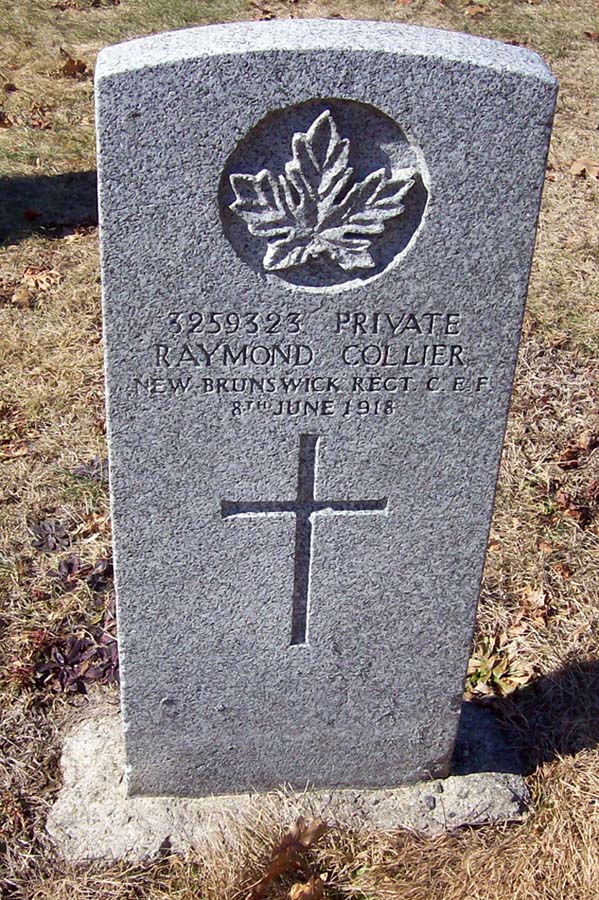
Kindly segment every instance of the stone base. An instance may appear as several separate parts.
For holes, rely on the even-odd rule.
[[[124,780],[124,749],[120,715],[103,712],[80,722],[66,735],[62,757],[64,785],[48,817],[47,830],[65,859],[75,862],[97,859],[124,859],[135,861],[152,856],[165,847],[183,852],[191,848],[204,854],[227,834],[232,835],[267,815],[290,822],[299,816],[318,817],[352,828],[387,831],[402,828],[430,837],[461,826],[522,818],[530,798],[516,758],[507,747],[492,714],[465,703],[454,758],[453,775],[447,778],[386,790],[321,790],[298,794],[282,790],[265,795],[249,794],[201,799],[127,797]]]

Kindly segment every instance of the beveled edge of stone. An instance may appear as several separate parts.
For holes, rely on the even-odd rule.
[[[389,22],[351,20],[303,19],[260,22],[241,22],[193,27],[129,41],[104,48],[99,54],[95,73],[96,83],[102,79],[148,67],[157,67],[200,57],[241,54],[250,52],[340,50],[373,51],[417,57],[426,56],[519,74],[557,85],[555,77],[541,56],[534,51],[494,40],[462,33]]]

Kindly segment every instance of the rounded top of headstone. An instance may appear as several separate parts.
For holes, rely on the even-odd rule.
[[[544,60],[534,51],[485,38],[454,32],[386,22],[350,20],[303,19],[299,20],[277,20],[265,22],[244,22],[196,27],[137,39],[105,48],[99,53],[96,70],[96,80],[137,70],[171,64],[200,56],[291,50],[314,51],[326,49],[377,51],[401,55],[438,57],[469,65],[511,72],[553,83],[555,78]]]

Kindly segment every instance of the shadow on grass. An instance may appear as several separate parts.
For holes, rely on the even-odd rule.
[[[452,763],[452,774],[466,774],[484,771],[507,772],[529,775],[542,764],[561,756],[571,756],[583,750],[599,747],[599,660],[573,661],[561,669],[542,677],[507,697],[493,700],[483,705],[471,702],[463,703],[458,735]]]
[[[48,176],[17,176],[0,178],[0,245],[14,244],[35,233],[51,238],[59,238],[80,228],[95,227],[98,223],[97,200],[97,178],[95,170]]]
[[[572,660],[561,669],[540,678],[508,697],[494,704],[510,740],[518,750],[527,774],[535,770],[538,766],[559,756],[573,755],[585,749],[591,749],[599,745],[599,659]]]

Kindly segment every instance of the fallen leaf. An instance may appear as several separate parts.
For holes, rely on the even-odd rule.
[[[590,502],[594,503],[599,500],[599,479],[593,479],[589,484],[586,489],[586,496]]]
[[[563,469],[577,468],[578,462],[582,450],[578,447],[570,445],[562,451],[558,459],[558,465]]]
[[[555,335],[550,339],[550,345],[555,349],[563,349],[567,348],[570,342],[570,334],[562,332]]]
[[[521,592],[521,598],[520,603],[525,612],[528,612],[533,618],[545,620],[547,611],[547,600],[545,592],[543,588],[536,588],[529,586]]]
[[[599,436],[590,429],[586,429],[581,432],[576,441],[578,447],[585,452],[588,453],[599,446]]]
[[[585,429],[577,436],[572,441],[561,453],[558,459],[558,465],[563,469],[577,468],[581,459],[588,455],[592,450],[599,446],[599,435],[590,429]]]
[[[35,305],[35,297],[24,285],[20,285],[14,290],[10,303],[18,308],[26,309],[24,308],[33,308]]]
[[[297,883],[292,886],[288,894],[288,900],[322,900],[324,893],[325,882],[318,876],[312,876],[307,883]]]
[[[84,520],[73,532],[73,536],[77,536],[85,538],[89,537],[94,534],[104,533],[110,532],[110,514],[106,515],[91,513],[86,516]]]
[[[525,619],[523,611],[519,610],[513,623],[508,629],[508,637],[511,638],[519,637],[527,631],[529,627],[529,623]]]
[[[328,826],[323,820],[317,819],[306,821],[300,817],[295,824],[290,830],[291,835],[297,834],[297,842],[307,849],[311,847],[320,840],[328,830]]]
[[[31,105],[27,124],[31,127],[41,130],[46,130],[51,128],[51,124],[47,117],[48,108],[36,100]]]
[[[273,849],[267,869],[263,877],[251,887],[247,900],[263,900],[274,879],[282,875],[297,871],[304,871],[306,875],[312,876],[304,857],[307,850],[311,848],[324,834],[329,829],[324,821],[317,819],[306,821],[303,817],[299,817],[284,836],[280,843]]]
[[[572,571],[570,567],[567,563],[561,562],[557,562],[550,567],[565,580],[571,577]]]
[[[57,269],[53,269],[41,266],[28,266],[23,273],[23,284],[30,290],[43,292],[61,283],[62,279],[62,275]]]
[[[275,18],[274,12],[261,0],[250,0],[250,6],[253,12],[253,18],[262,21],[267,21]]]
[[[62,56],[66,60],[60,71],[65,77],[78,78],[89,73],[87,64],[83,60],[72,58],[68,52],[61,48],[60,51]]]
[[[464,15],[469,18],[487,15],[491,11],[491,7],[487,5],[473,4],[466,7],[464,11]]]
[[[542,553],[547,554],[552,553],[554,548],[547,540],[541,539],[538,543],[538,548]]]
[[[579,158],[573,162],[570,168],[570,173],[578,177],[587,177],[595,179],[599,179],[599,162],[588,158]]]
[[[579,502],[577,498],[572,498],[568,492],[559,490],[555,496],[556,502],[566,516],[572,519],[582,528],[588,527],[593,518],[593,513],[591,509],[587,504]]]
[[[0,451],[4,460],[24,456],[30,451],[25,441],[27,429],[27,419],[22,409],[17,404],[7,403],[0,403]]]
[[[26,456],[29,452],[29,448],[22,444],[20,445],[13,445],[4,447],[0,447],[0,458],[4,460],[8,460]]]
[[[4,110],[0,110],[0,128],[8,128],[13,126],[14,124],[13,120],[10,118]]]
[[[587,38],[595,42],[599,42],[599,32],[593,31],[585,31],[584,34]]]

